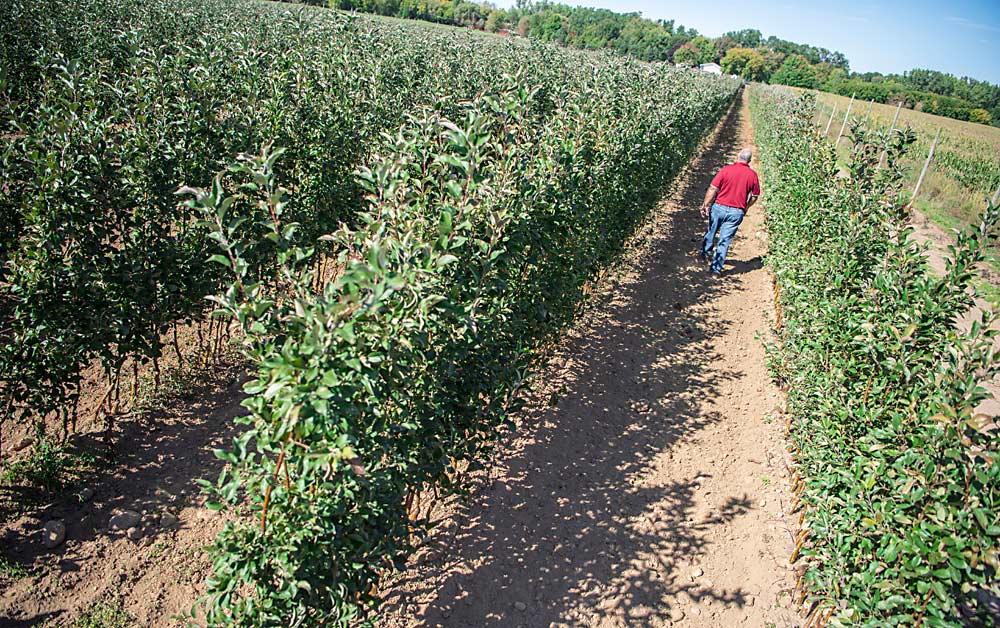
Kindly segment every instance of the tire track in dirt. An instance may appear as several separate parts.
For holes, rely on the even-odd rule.
[[[612,279],[599,283],[587,312],[561,345],[522,416],[517,434],[473,496],[450,504],[439,528],[405,573],[388,588],[382,627],[423,626],[473,627],[644,626],[797,626],[790,593],[795,580],[786,560],[793,545],[786,516],[783,420],[775,415],[783,398],[768,376],[760,335],[768,331],[772,283],[762,264],[766,241],[760,204],[747,215],[730,253],[724,279],[716,282],[691,254],[705,226],[696,209],[713,174],[753,140],[748,109],[740,100],[649,221]]]

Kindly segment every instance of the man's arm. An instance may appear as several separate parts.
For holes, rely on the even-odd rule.
[[[708,217],[711,207],[715,200],[719,191],[718,187],[711,185],[706,193],[705,198],[700,210],[703,217]]]
[[[747,204],[746,211],[749,211],[761,194],[761,189],[759,184],[759,180],[756,175],[754,175],[751,187],[748,191]]]

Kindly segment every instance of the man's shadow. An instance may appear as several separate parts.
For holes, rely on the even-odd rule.
[[[763,256],[757,256],[747,260],[731,259],[727,259],[724,265],[724,274],[731,276],[747,273],[761,269],[763,266]]]

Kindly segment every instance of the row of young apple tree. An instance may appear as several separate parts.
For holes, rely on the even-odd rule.
[[[792,561],[802,566],[802,601],[809,625],[912,626],[960,626],[984,613],[981,594],[996,582],[1000,556],[1000,469],[995,419],[975,412],[986,393],[978,383],[994,375],[1000,366],[994,313],[984,313],[966,330],[957,323],[970,310],[972,280],[987,248],[996,241],[1000,208],[988,204],[979,223],[960,232],[943,277],[928,268],[925,251],[915,243],[902,199],[900,157],[915,138],[909,129],[881,135],[856,122],[850,131],[854,146],[846,177],[839,175],[833,146],[810,125],[814,103],[783,90],[755,86],[749,94],[756,136],[768,180],[767,221],[771,237],[769,262],[775,273],[779,332],[769,356],[774,374],[788,385],[789,439],[795,471],[793,488],[801,525]],[[878,164],[883,150],[888,154],[881,169]]]
[[[377,610],[379,585],[413,550],[412,541],[427,531],[434,503],[420,504],[420,496],[462,489],[466,470],[483,464],[516,409],[525,372],[532,367],[541,345],[571,319],[583,297],[584,283],[615,256],[704,134],[730,105],[736,83],[705,83],[669,68],[606,60],[556,82],[543,83],[506,74],[492,91],[466,102],[442,101],[409,119],[358,176],[368,195],[360,221],[321,237],[337,260],[337,278],[316,291],[311,270],[318,247],[295,223],[297,195],[276,171],[285,155],[270,147],[238,164],[189,201],[222,249],[218,261],[231,272],[232,284],[216,301],[243,329],[245,353],[258,371],[247,387],[247,430],[219,455],[230,465],[210,490],[216,506],[244,514],[224,529],[213,549],[214,567],[204,608],[210,623],[240,625],[350,625]],[[266,242],[278,249],[278,281],[265,283],[251,274],[244,253]],[[256,236],[239,235],[248,221],[259,226]]]
[[[440,102],[458,116],[461,103],[494,88],[503,74],[517,74],[544,93],[586,89],[608,71],[623,80],[643,80],[639,63],[469,33],[356,19],[321,8],[230,0],[0,0],[0,16],[7,27],[0,32],[0,267],[0,420],[35,424],[40,430],[61,415],[65,434],[75,423],[82,382],[103,370],[103,414],[145,367],[157,373],[164,356],[185,364],[194,356],[177,336],[177,325],[201,323],[207,314],[205,297],[224,286],[222,268],[207,261],[214,251],[194,213],[174,194],[180,185],[201,185],[239,153],[254,153],[267,141],[286,150],[277,168],[297,199],[295,210],[302,237],[314,239],[346,222],[355,225],[364,202],[354,171],[369,162],[383,132],[395,128],[420,106]],[[733,92],[732,84],[707,77],[674,73],[650,68],[658,89],[708,98]],[[276,272],[274,242],[265,242],[242,253],[255,277],[271,277]],[[214,321],[198,344],[217,350],[225,328]],[[554,96],[536,104],[553,109],[563,103]],[[703,127],[697,123],[678,137],[696,137]],[[609,116],[632,105],[616,101],[609,108]]]
[[[229,463],[217,482],[207,483],[213,506],[238,512],[213,546],[213,573],[202,609],[212,625],[345,625],[374,613],[380,582],[412,552],[412,540],[428,528],[430,507],[418,497],[461,489],[464,471],[483,462],[516,406],[524,377],[543,345],[577,312],[585,282],[610,261],[732,101],[739,82],[661,65],[446,31],[354,20],[321,9],[231,0],[2,1],[19,30],[4,33],[3,133],[2,206],[4,217],[1,369],[5,415],[28,421],[70,411],[86,366],[98,360],[114,382],[126,361],[156,361],[162,354],[172,325],[204,316],[210,294],[257,375],[247,386],[245,431],[217,455]]]

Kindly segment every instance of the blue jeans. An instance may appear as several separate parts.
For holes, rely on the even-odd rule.
[[[711,256],[711,272],[720,274],[730,245],[744,217],[744,210],[714,203],[710,212],[708,229],[705,235],[702,247],[702,255],[707,258]],[[718,242],[715,247],[713,256],[712,252],[714,242],[718,233]]]

